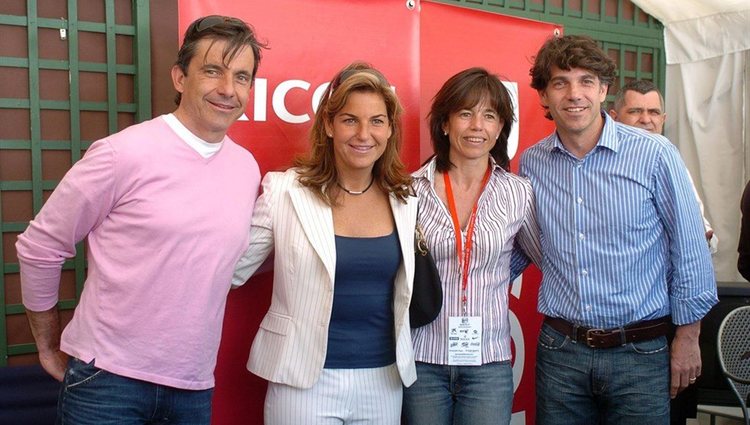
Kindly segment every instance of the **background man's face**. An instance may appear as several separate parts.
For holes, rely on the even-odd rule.
[[[641,128],[654,133],[661,134],[664,126],[666,115],[662,109],[659,95],[656,91],[652,91],[645,94],[638,93],[637,91],[630,90],[625,92],[624,97],[624,101],[622,107],[616,110],[612,109],[609,114],[616,120],[625,124]]]

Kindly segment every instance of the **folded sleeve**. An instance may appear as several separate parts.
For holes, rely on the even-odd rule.
[[[63,178],[37,216],[29,224],[28,228],[17,238],[16,247],[19,263],[23,303],[30,311],[43,311],[54,307],[59,297],[59,285],[62,266],[66,259],[75,256],[75,245],[86,237],[90,231],[102,222],[111,210],[114,203],[114,176],[116,164],[115,154],[111,146],[105,139],[92,145],[82,159],[75,164]]]
[[[673,323],[679,325],[692,323],[701,319],[718,301],[714,273],[709,250],[706,242],[703,223],[698,204],[693,193],[687,171],[676,149],[671,144],[663,150],[656,167],[654,178],[655,203],[669,241],[669,260],[672,266],[673,275],[668,289]]]

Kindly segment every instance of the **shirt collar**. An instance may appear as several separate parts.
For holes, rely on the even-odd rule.
[[[427,163],[423,165],[420,169],[413,173],[413,177],[418,178],[423,178],[428,180],[432,185],[434,182],[436,167],[436,158],[434,155]],[[496,162],[492,156],[490,156],[490,163],[493,170],[492,174],[501,176],[505,176],[505,170],[500,167]]]
[[[617,124],[603,109],[600,112],[604,120],[604,126],[600,137],[596,145],[591,152],[595,151],[598,147],[606,148],[614,152],[618,152],[620,146],[620,142],[617,136]],[[549,151],[557,150],[567,152],[560,139],[556,131],[546,139],[543,146]]]
[[[598,145],[609,149],[615,153],[619,151],[620,145],[620,141],[617,136],[617,123],[609,115],[602,110],[601,113],[605,120],[605,124]]]

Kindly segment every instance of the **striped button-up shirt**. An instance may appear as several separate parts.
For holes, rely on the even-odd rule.
[[[541,229],[544,258],[542,266],[543,280],[539,295],[539,311],[545,315],[562,318],[581,325],[605,328],[618,327],[630,323],[671,315],[673,323],[680,325],[699,321],[717,301],[715,278],[699,209],[691,188],[687,172],[677,150],[666,138],[618,123],[603,113],[605,124],[597,145],[581,160],[567,151],[555,133],[525,151],[521,159],[521,174],[530,178],[537,200],[537,218]]]
[[[467,293],[467,316],[482,316],[482,364],[511,359],[510,330],[508,315],[508,295],[512,261],[517,266],[521,247],[536,262],[540,261],[541,249],[538,238],[539,232],[535,219],[535,205],[529,180],[507,172],[493,162],[493,172],[479,200],[473,237],[473,245],[470,263]],[[419,198],[419,208],[418,219],[440,274],[444,293],[442,310],[436,320],[425,326],[412,330],[416,361],[435,364],[448,364],[448,337],[447,333],[449,316],[462,316],[462,282],[456,250],[456,241],[453,223],[449,211],[434,191],[435,163],[434,159],[412,175],[415,179],[414,186]],[[462,234],[464,247],[467,236],[465,230]]]

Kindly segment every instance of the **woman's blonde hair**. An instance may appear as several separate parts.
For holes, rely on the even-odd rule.
[[[383,75],[367,63],[355,62],[342,69],[333,79],[322,95],[309,136],[311,147],[309,155],[297,158],[294,165],[298,168],[299,180],[302,185],[311,189],[320,198],[329,205],[333,205],[340,189],[336,183],[338,178],[332,139],[327,135],[326,124],[331,124],[336,114],[343,109],[352,93],[356,92],[377,93],[383,100],[386,107],[388,123],[391,127],[391,135],[388,139],[384,152],[373,166],[373,175],[374,183],[387,193],[391,193],[404,202],[413,192],[411,186],[411,178],[405,171],[405,167],[399,156],[401,145],[401,117],[403,110],[395,93]]]

